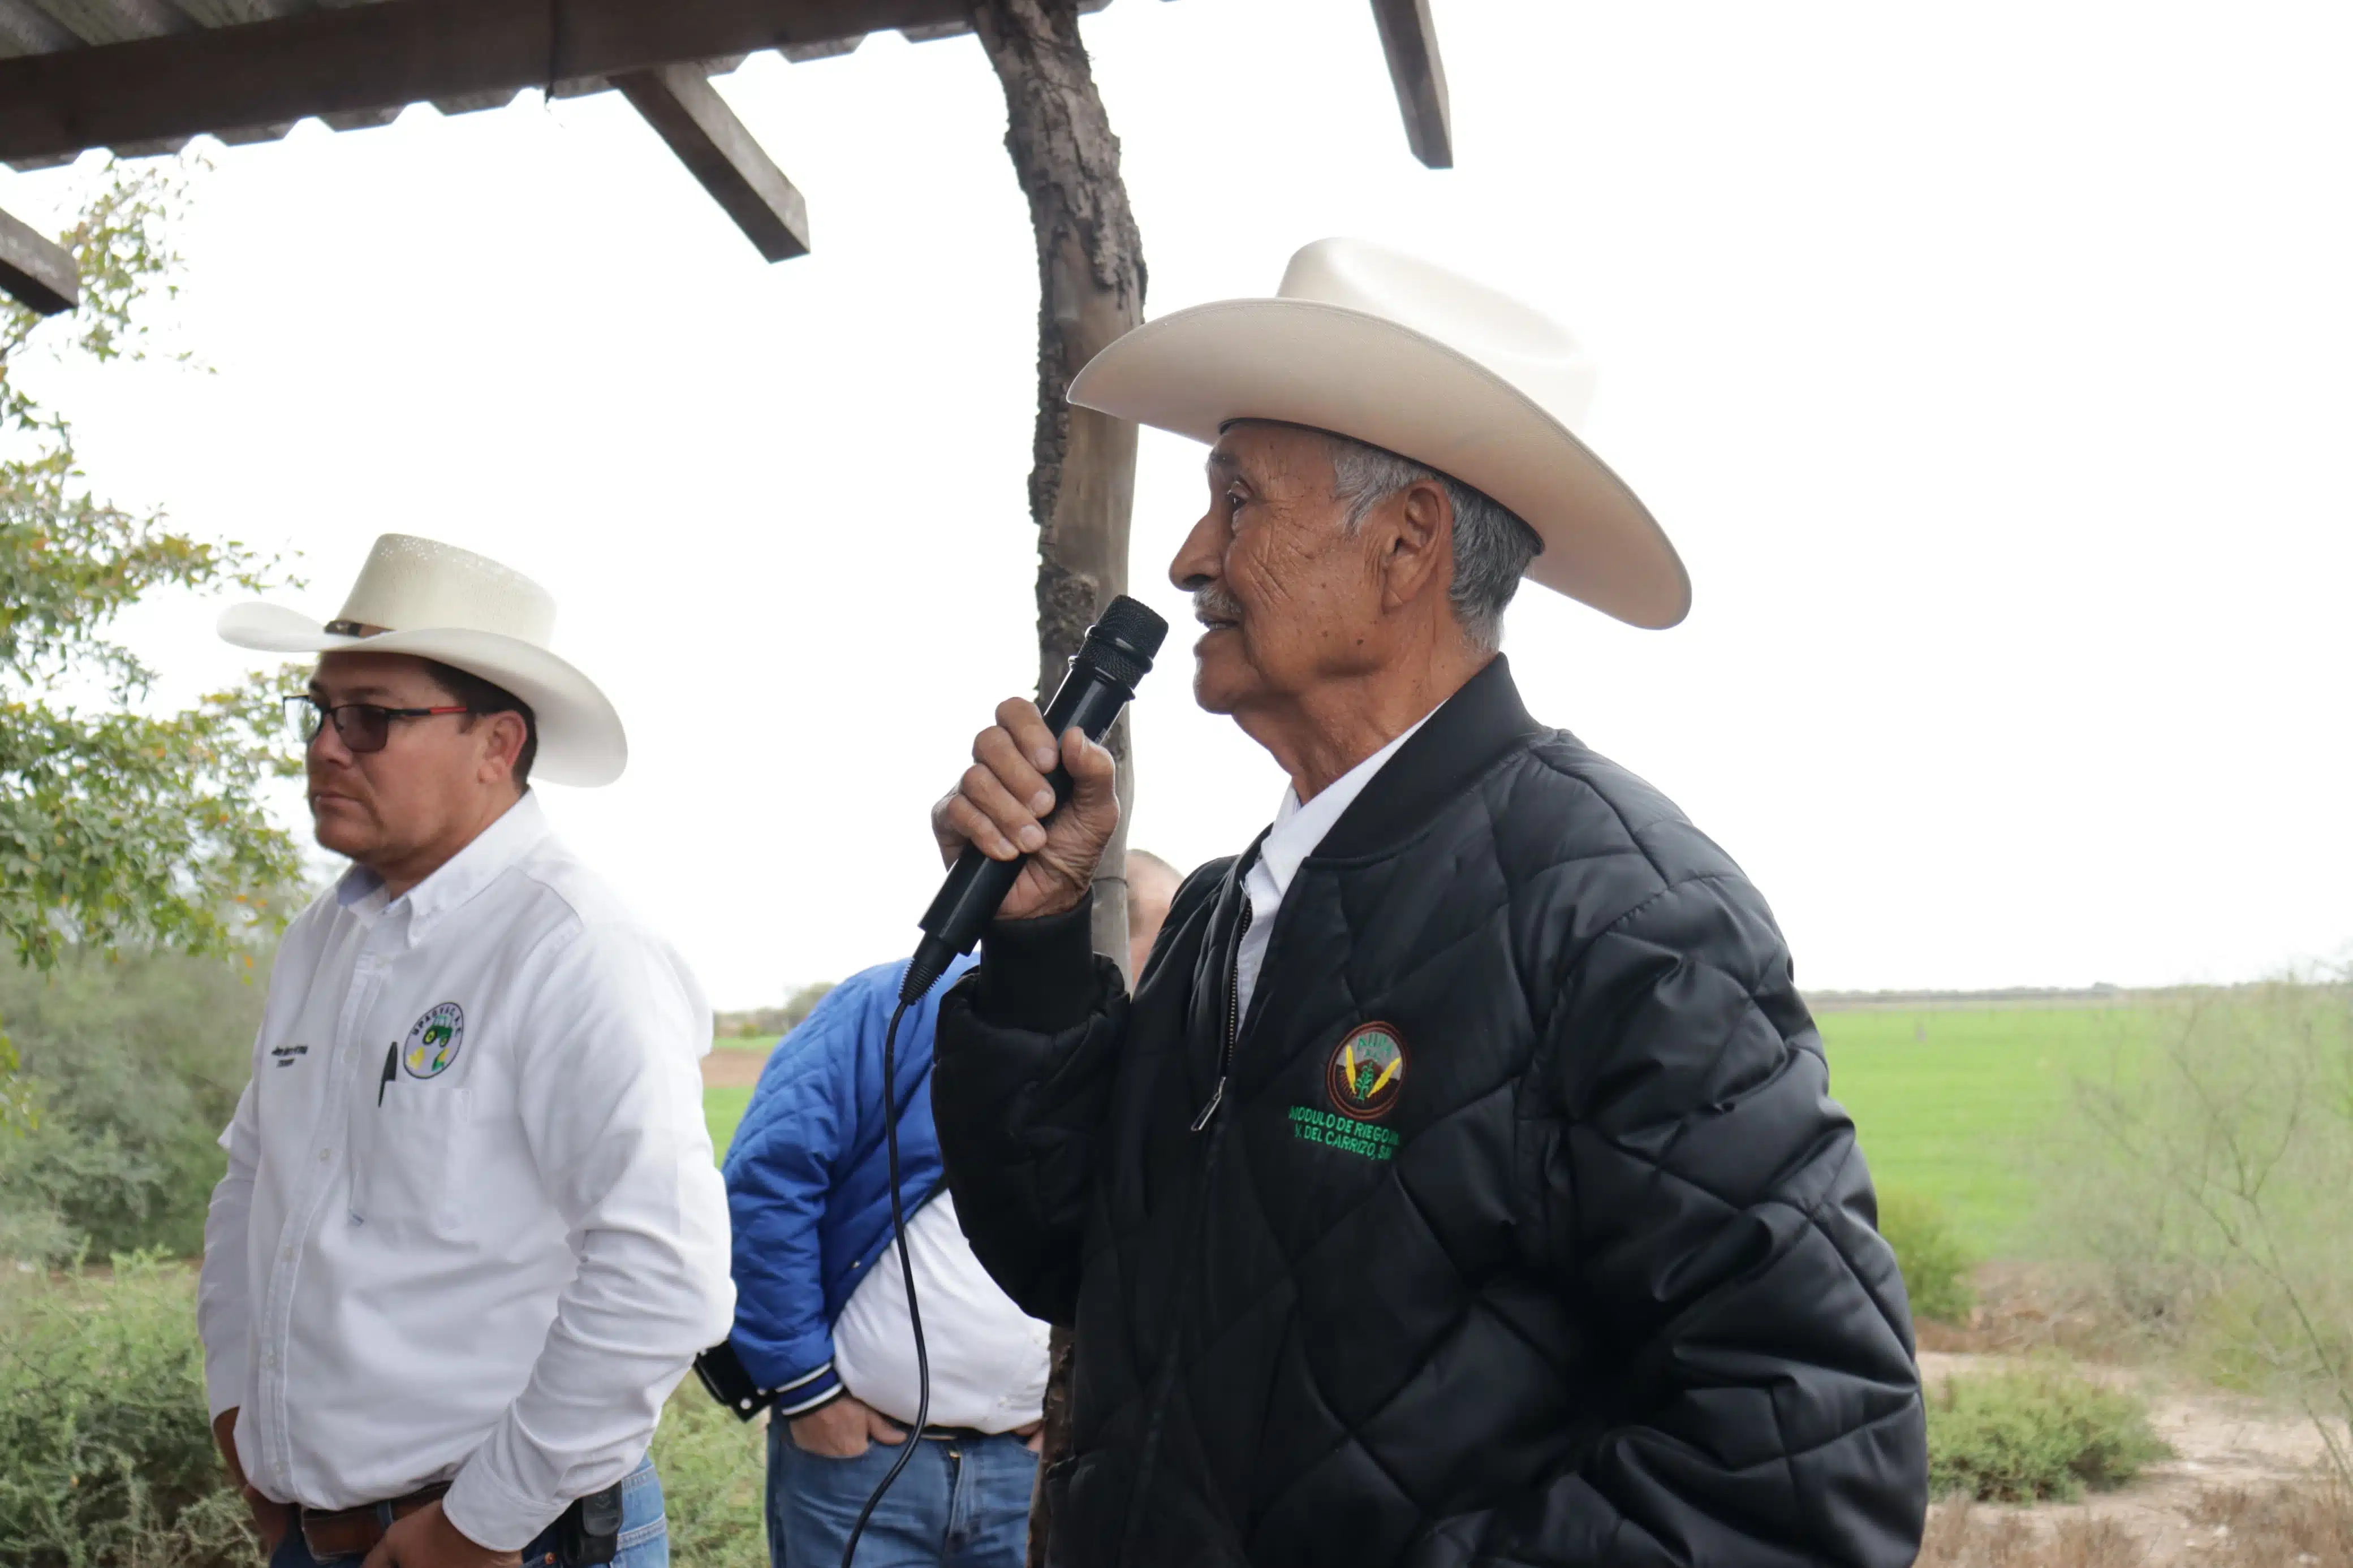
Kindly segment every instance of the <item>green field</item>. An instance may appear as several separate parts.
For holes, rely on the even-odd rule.
[[[704,1094],[705,1117],[715,1152],[723,1157],[749,1102],[751,1090],[748,1087],[706,1088]],[[714,1041],[714,1052],[744,1052],[764,1057],[778,1043],[776,1037],[721,1037]]]
[[[723,1158],[730,1142],[745,1111],[752,1092],[749,1088],[711,1088],[704,1090],[704,1110],[714,1151]]]
[[[2158,1014],[2136,1007],[1959,1007],[1917,1011],[1847,1010],[1820,1016],[1831,1064],[1832,1093],[1853,1115],[1875,1182],[1883,1188],[1904,1188],[1934,1200],[1947,1210],[1960,1234],[1978,1254],[1998,1255],[2028,1247],[2037,1190],[2036,1145],[2063,1123],[2078,1078],[2105,1079],[2118,1058],[2128,1060],[2147,1040]],[[714,1148],[723,1152],[748,1104],[749,1089],[712,1089],[704,1096]],[[723,1048],[766,1045],[727,1041]]]
[[[1945,1207],[1963,1237],[1979,1253],[1992,1255],[2028,1247],[2037,1191],[2037,1144],[2064,1128],[2078,1079],[2105,1079],[2117,1061],[2129,1062],[2144,1047],[2159,1015],[2139,1007],[2078,1007],[1830,1011],[1818,1018],[1827,1046],[1832,1094],[1852,1115],[1876,1184],[1925,1194]]]

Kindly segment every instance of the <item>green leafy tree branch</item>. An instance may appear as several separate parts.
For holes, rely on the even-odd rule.
[[[156,674],[112,634],[119,616],[147,596],[167,591],[261,590],[280,580],[278,563],[233,541],[205,541],[173,529],[163,512],[126,510],[95,494],[78,461],[71,422],[35,394],[22,372],[35,362],[143,360],[154,351],[142,308],[174,292],[172,228],[186,205],[195,163],[162,163],[133,169],[110,163],[98,177],[71,231],[61,237],[79,264],[83,295],[75,311],[47,320],[0,300],[0,934],[20,963],[47,970],[70,947],[145,942],[202,953],[237,953],[278,922],[269,896],[299,884],[301,867],[292,837],[268,819],[260,795],[267,779],[299,771],[276,712],[284,676],[258,674],[180,712],[155,715],[144,708]],[[0,1036],[0,1099],[15,1060]]]

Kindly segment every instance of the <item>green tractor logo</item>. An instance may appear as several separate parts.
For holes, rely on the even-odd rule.
[[[423,1080],[439,1075],[453,1063],[462,1044],[465,1025],[462,1008],[453,1001],[436,1005],[417,1021],[410,1031],[402,1054],[404,1068],[410,1076]]]

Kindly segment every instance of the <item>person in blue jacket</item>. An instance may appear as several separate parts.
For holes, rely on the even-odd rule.
[[[737,1313],[729,1343],[755,1385],[774,1394],[768,1432],[767,1531],[774,1568],[834,1568],[859,1512],[896,1456],[917,1411],[917,1372],[902,1276],[892,1244],[882,1072],[883,1042],[906,963],[868,968],[834,989],[770,1056],[723,1163],[733,1226]],[[929,1092],[938,1000],[973,964],[961,957],[901,1023],[888,1100],[898,1119],[901,1194],[933,1378],[930,1418],[917,1452],[871,1521],[858,1551],[859,1568],[1022,1568],[1048,1363],[1048,1326],[1025,1317],[992,1281],[966,1246],[945,1184]],[[1128,860],[1133,965],[1139,970],[1177,886],[1177,873],[1155,856],[1134,850]]]

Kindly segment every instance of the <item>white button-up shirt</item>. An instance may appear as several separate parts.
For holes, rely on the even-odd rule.
[[[923,1310],[932,1387],[928,1424],[1003,1434],[1039,1420],[1050,1368],[1049,1325],[1023,1314],[982,1267],[963,1234],[950,1193],[942,1190],[906,1223],[908,1251]],[[850,1394],[904,1426],[915,1419],[920,1391],[904,1280],[895,1245],[886,1248],[854,1290],[833,1326],[834,1371]]]
[[[1244,892],[1252,915],[1238,946],[1236,970],[1237,1000],[1240,1014],[1246,1015],[1283,899],[1301,865],[1312,854],[1366,786],[1431,716],[1428,713],[1303,805],[1293,788],[1286,785],[1275,821],[1262,838],[1257,857],[1244,876]]]
[[[251,1482],[271,1498],[327,1510],[376,1502],[448,1479],[445,1512],[465,1536],[496,1550],[519,1550],[575,1499],[617,1482],[646,1452],[661,1405],[700,1350],[726,1337],[733,1317],[727,1207],[702,1114],[699,1058],[711,1047],[711,1012],[689,970],[554,837],[529,794],[458,855],[398,900],[356,867],[294,921],[279,950],[249,1083],[221,1141],[230,1158],[210,1205],[199,1305],[211,1412],[239,1407],[235,1440]]]

